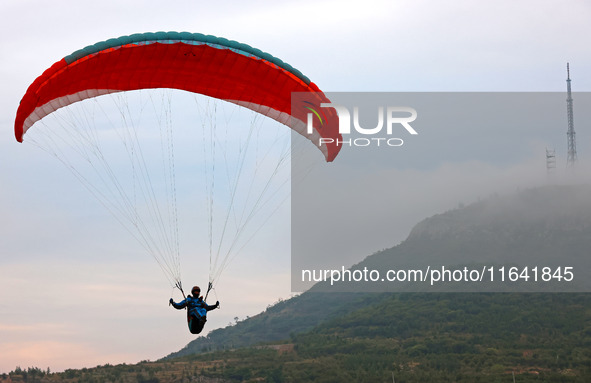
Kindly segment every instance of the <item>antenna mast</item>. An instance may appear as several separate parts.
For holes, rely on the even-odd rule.
[[[550,174],[555,170],[556,166],[556,159],[555,150],[546,148],[546,163],[547,173]]]
[[[574,167],[576,160],[577,160],[575,135],[573,115],[573,101],[571,93],[571,83],[569,67],[569,63],[567,63],[567,114],[568,120],[567,141],[568,145],[567,164],[568,167]]]

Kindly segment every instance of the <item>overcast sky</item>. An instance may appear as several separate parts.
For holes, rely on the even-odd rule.
[[[0,95],[0,217],[0,372],[32,366],[59,370],[157,359],[186,345],[193,337],[188,333],[183,313],[167,306],[172,290],[153,260],[83,188],[64,167],[30,144],[17,144],[13,134],[14,117],[19,102],[29,84],[54,62],[82,47],[114,37],[148,31],[188,31],[221,36],[257,47],[296,67],[326,91],[412,91],[565,91],[566,61],[570,62],[574,91],[591,91],[591,53],[589,46],[591,7],[587,1],[410,1],[240,1],[210,2],[177,0],[174,5],[153,1],[75,1],[5,0],[0,6],[0,73],[2,88]],[[520,155],[482,157],[479,150],[458,150],[453,156],[421,164],[410,162],[366,173],[368,186],[388,176],[400,179],[397,195],[406,205],[381,211],[376,220],[396,214],[399,218],[385,237],[370,236],[355,243],[359,258],[400,242],[418,220],[495,192],[502,180],[509,178],[515,182],[497,191],[545,183],[543,156],[540,152],[546,145],[557,148],[557,170],[564,170],[566,150],[566,116],[556,133],[532,137],[532,130],[514,132],[514,137],[528,137]],[[272,230],[264,230],[225,272],[215,294],[223,309],[209,313],[208,330],[228,325],[235,318],[256,315],[278,299],[290,296],[289,208],[282,209],[271,221]],[[584,121],[577,120],[577,104],[575,98],[575,125],[580,163],[588,163],[591,138]],[[203,284],[202,260],[182,256],[185,271],[186,285]],[[449,192],[436,197],[431,192],[452,181],[465,183],[460,196]],[[490,150],[485,138],[481,143],[483,150]]]

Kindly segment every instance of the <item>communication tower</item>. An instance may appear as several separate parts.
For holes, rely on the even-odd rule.
[[[567,62],[567,113],[568,121],[567,140],[568,146],[567,163],[567,167],[574,167],[575,163],[577,159],[576,147],[576,143],[573,116],[573,101],[571,93],[571,81],[570,76],[569,65]]]
[[[546,165],[548,174],[552,174],[556,167],[556,159],[555,150],[546,148]]]

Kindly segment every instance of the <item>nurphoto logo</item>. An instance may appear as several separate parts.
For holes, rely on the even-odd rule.
[[[398,137],[392,137],[393,133],[399,131],[401,126],[408,133],[412,135],[418,135],[417,131],[409,124],[417,118],[417,112],[414,108],[402,106],[379,106],[377,113],[377,125],[374,127],[362,127],[360,123],[360,114],[359,107],[354,106],[352,114],[346,106],[333,103],[321,103],[320,108],[334,108],[337,112],[339,123],[339,133],[345,137],[341,140],[333,138],[323,137],[319,138],[319,145],[328,144],[335,144],[338,146],[355,146],[359,147],[376,146],[385,146],[398,147],[404,144],[403,139]],[[319,111],[310,106],[305,106],[311,112],[307,114],[307,133],[312,134],[314,129],[313,125],[314,117],[316,117],[322,126],[326,118],[321,110]],[[344,138],[348,135],[352,133],[351,124],[355,131],[363,137],[352,138]],[[351,123],[351,113],[354,121]],[[384,125],[385,127],[385,137],[384,134]]]

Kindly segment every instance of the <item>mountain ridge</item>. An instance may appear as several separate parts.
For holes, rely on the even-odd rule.
[[[554,266],[565,262],[564,252],[569,252],[571,258],[578,259],[588,254],[591,247],[591,185],[548,186],[523,190],[506,196],[498,195],[427,218],[414,226],[406,240],[391,248],[369,255],[350,269],[386,269],[396,267],[422,267],[437,260],[432,256],[446,254],[445,262],[449,264],[480,264],[488,262],[511,265],[521,262],[536,262]],[[328,283],[319,283],[308,291],[270,307],[264,312],[231,326],[211,331],[207,336],[195,339],[184,348],[167,356],[171,358],[216,350],[250,346],[256,344],[285,340],[294,334],[306,332],[333,318],[346,315],[380,301],[384,295],[371,293],[388,291],[384,284],[353,285],[359,292],[331,292]],[[484,256],[480,261],[470,258],[475,252]],[[582,277],[588,276],[588,268],[579,272]],[[465,291],[461,285],[459,291]]]

